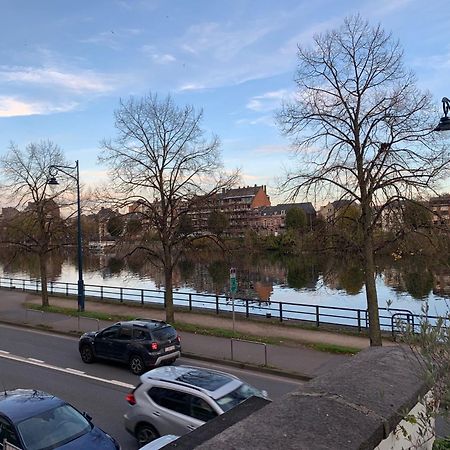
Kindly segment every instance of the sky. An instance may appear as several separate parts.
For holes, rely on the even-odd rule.
[[[419,86],[430,91],[435,98],[438,122],[441,112],[441,97],[450,95],[450,8],[445,0],[295,0],[229,0],[220,2],[211,0],[0,0],[0,155],[4,154],[12,141],[23,149],[28,143],[49,139],[61,147],[69,161],[79,160],[81,182],[88,187],[106,179],[106,169],[97,163],[101,139],[115,137],[113,114],[121,99],[155,93],[163,97],[170,93],[178,105],[190,104],[204,113],[203,127],[207,133],[219,135],[225,167],[241,169],[243,185],[265,185],[274,205],[286,199],[276,196],[276,180],[291,163],[289,139],[281,134],[274,117],[282,102],[295,92],[294,76],[297,64],[296,45],[308,46],[312,41],[313,35],[339,26],[346,16],[358,13],[375,25],[379,23],[399,40],[404,50],[405,64],[416,73]]]

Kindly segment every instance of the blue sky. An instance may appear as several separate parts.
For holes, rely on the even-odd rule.
[[[11,140],[22,147],[30,142],[48,138],[61,146],[69,160],[79,159],[82,181],[89,186],[104,178],[104,168],[97,164],[100,139],[114,136],[113,112],[121,98],[155,92],[163,96],[170,92],[179,104],[191,104],[204,111],[204,129],[221,137],[224,162],[228,168],[241,168],[244,184],[266,184],[274,204],[284,199],[275,197],[275,178],[289,162],[289,141],[280,134],[274,120],[274,112],[295,87],[293,80],[296,64],[296,44],[308,45],[314,33],[339,26],[345,16],[359,12],[374,24],[379,23],[399,39],[404,49],[406,65],[416,72],[419,85],[435,96],[438,120],[441,114],[440,98],[450,95],[450,8],[445,0],[380,0],[374,1],[298,0],[208,1],[198,0],[76,0],[0,0],[0,154],[5,153]]]

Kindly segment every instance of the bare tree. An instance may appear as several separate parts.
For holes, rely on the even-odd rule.
[[[0,159],[0,169],[2,176],[2,187],[3,198],[17,209],[17,213],[4,220],[3,225],[7,230],[2,236],[2,243],[12,245],[22,250],[38,255],[40,267],[42,306],[48,306],[47,277],[47,262],[48,254],[54,250],[61,247],[63,243],[67,241],[65,223],[60,214],[60,207],[55,200],[70,188],[70,184],[64,185],[57,195],[51,192],[47,183],[50,166],[55,164],[60,165],[66,165],[61,149],[55,144],[50,141],[42,141],[38,143],[31,143],[23,150],[11,143],[9,150],[5,156]]]
[[[109,165],[115,200],[117,207],[128,207],[145,225],[146,233],[140,233],[128,254],[143,250],[150,260],[164,270],[166,318],[169,322],[174,322],[173,293],[173,270],[183,252],[191,242],[200,236],[193,232],[189,216],[223,188],[234,184],[237,174],[225,175],[220,158],[218,138],[214,137],[210,140],[205,139],[201,126],[202,112],[197,113],[192,106],[178,107],[170,96],[161,101],[156,95],[150,94],[138,99],[133,97],[120,103],[120,107],[115,113],[115,125],[118,133],[114,141],[107,140],[102,143],[103,153],[99,160]]]
[[[379,320],[375,273],[373,234],[384,208],[401,199],[419,197],[427,190],[432,190],[448,165],[449,155],[437,141],[432,133],[435,117],[429,93],[419,91],[414,76],[404,68],[402,50],[397,42],[379,26],[373,27],[359,16],[347,18],[339,29],[315,36],[313,48],[298,47],[299,64],[296,80],[298,90],[295,100],[283,106],[278,117],[282,130],[292,138],[299,164],[287,173],[281,188],[293,198],[300,194],[329,195],[359,203],[361,210],[360,222],[363,235],[361,252],[364,268],[371,345],[378,346],[382,344]]]

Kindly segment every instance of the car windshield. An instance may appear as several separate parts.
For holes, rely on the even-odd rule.
[[[89,432],[92,428],[91,423],[79,412],[69,405],[62,405],[44,412],[20,422],[17,427],[27,450],[44,450],[57,448]]]
[[[248,398],[252,396],[256,396],[263,397],[262,393],[257,389],[251,386],[244,383],[235,390],[216,400],[217,403],[224,412],[225,412],[234,407]]]

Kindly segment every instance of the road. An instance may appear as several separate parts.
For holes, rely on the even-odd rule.
[[[43,390],[63,398],[81,410],[90,413],[95,423],[118,440],[124,450],[134,450],[138,448],[135,439],[124,430],[122,417],[126,409],[125,394],[137,384],[138,378],[129,372],[125,366],[105,363],[84,364],[79,356],[76,338],[4,325],[0,325],[0,389],[31,388]],[[232,373],[260,389],[266,389],[271,399],[277,399],[286,393],[294,390],[303,382],[266,374],[233,368],[218,364],[206,363],[181,357],[177,363],[205,366]]]

